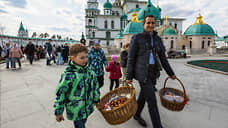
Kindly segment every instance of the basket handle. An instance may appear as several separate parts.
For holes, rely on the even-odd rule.
[[[129,84],[132,88],[134,86],[132,85],[134,84],[130,83],[126,85],[129,86]]]
[[[177,77],[174,79],[178,80],[182,87],[184,91],[184,97],[187,97],[185,96],[186,94],[185,87],[184,86],[180,79],[178,79]],[[165,80],[163,89],[165,89],[166,85],[168,79],[171,79],[171,77],[167,77]]]

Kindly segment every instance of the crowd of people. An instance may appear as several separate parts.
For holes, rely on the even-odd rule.
[[[4,43],[6,44],[2,46],[4,47],[0,47],[0,52],[1,57],[5,59],[6,67],[6,69],[10,69],[15,70],[16,68],[16,62],[18,62],[19,68],[20,70],[21,68],[21,59],[23,58],[29,60],[30,64],[32,65],[34,60],[37,61],[41,59],[47,58],[47,65],[51,65],[51,63],[49,62],[53,61],[58,65],[63,65],[63,64],[68,62],[69,51],[69,47],[67,43],[66,43],[63,45],[56,46],[55,44],[51,44],[52,39],[49,39],[48,42],[47,41],[45,45],[34,45],[31,39],[26,46],[21,45],[20,47],[17,43],[13,43],[11,46],[10,42]]]

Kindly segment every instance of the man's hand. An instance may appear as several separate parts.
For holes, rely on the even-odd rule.
[[[176,75],[172,75],[171,77],[173,80],[177,78]]]
[[[64,121],[64,119],[63,115],[56,115],[56,121],[59,122]]]
[[[132,80],[126,80],[127,84],[131,84],[132,82]]]

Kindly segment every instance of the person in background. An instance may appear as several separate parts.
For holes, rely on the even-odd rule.
[[[14,71],[16,68],[16,61],[17,61],[19,65],[19,69],[21,69],[21,65],[20,58],[22,58],[24,56],[21,50],[21,49],[16,46],[16,43],[14,43],[12,48],[10,50],[9,56],[11,59],[11,67]]]
[[[68,61],[69,51],[69,47],[67,43],[65,43],[62,49],[62,54],[64,63],[67,63]]]
[[[47,54],[46,52],[47,57],[46,64],[47,66],[52,64],[50,64],[51,60],[53,60],[52,57],[52,49],[53,49],[51,44],[52,40],[53,39],[48,39],[48,43],[47,41],[45,45],[46,49]]]
[[[52,51],[52,58],[55,64],[56,62],[56,45],[54,43],[53,45],[52,48],[53,46]]]
[[[62,66],[63,62],[63,59],[61,53],[62,53],[62,49],[61,46],[57,46],[56,50],[57,54],[57,60],[56,64],[58,65],[61,64]]]
[[[126,84],[126,71],[127,63],[127,59],[129,48],[130,43],[127,43],[123,45],[123,50],[122,50],[120,55],[121,61],[120,60],[122,75],[123,73],[122,77],[122,80],[123,84]]]
[[[110,80],[110,91],[113,89],[114,81],[116,84],[115,88],[117,88],[119,87],[119,80],[121,77],[122,76],[120,67],[120,63],[118,61],[118,56],[114,55],[111,56],[112,61],[110,62],[109,63],[108,68],[105,70],[108,72],[110,72],[109,78]]]
[[[67,119],[74,121],[74,127],[77,128],[85,128],[85,124],[89,115],[94,111],[94,104],[98,104],[100,97],[99,85],[95,74],[87,65],[88,54],[88,50],[87,47],[82,44],[72,44],[69,49],[70,53],[70,60],[65,70],[62,74],[58,85],[56,91],[56,99],[54,105],[54,111],[56,118],[57,121],[60,122],[64,120],[63,114],[64,108],[65,106],[66,108]]]
[[[108,65],[106,57],[103,50],[100,47],[100,43],[97,39],[94,43],[93,47],[90,50],[88,56],[88,66],[95,72],[99,83],[99,87],[101,88],[104,84],[104,70],[103,65],[105,65],[106,70],[108,67]]]
[[[25,50],[26,55],[29,60],[30,64],[34,63],[33,62],[35,50],[35,47],[31,40],[29,40],[29,42],[26,47]]]
[[[3,48],[2,57],[5,58],[6,64],[6,69],[9,69],[10,59],[9,55],[11,47],[10,48],[10,44],[11,43],[7,42],[5,47]]]

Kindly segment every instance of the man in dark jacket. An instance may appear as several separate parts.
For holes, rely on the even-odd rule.
[[[160,72],[158,58],[160,59],[162,66],[165,70],[168,75],[173,79],[177,78],[176,77],[166,58],[164,45],[163,44],[161,38],[158,36],[156,31],[154,31],[155,25],[155,20],[154,16],[150,15],[144,18],[143,22],[144,32],[134,35],[131,40],[129,52],[128,56],[127,69],[127,83],[131,83],[133,78],[134,78],[139,81],[141,89],[137,102],[138,102],[138,109],[135,116],[134,115],[134,119],[138,121],[139,124],[146,127],[147,125],[143,118],[140,115],[144,107],[145,103],[145,101],[147,101],[149,109],[150,116],[153,124],[153,128],[163,128],[161,122],[156,100],[155,91],[153,87],[154,86],[156,85],[156,79],[160,76]]]
[[[29,40],[29,42],[26,47],[25,50],[27,57],[29,60],[31,65],[33,62],[34,55],[35,49],[34,43],[33,45],[31,40]]]
[[[52,55],[53,57],[52,52],[53,48],[51,44],[52,39],[48,39],[48,42],[46,42],[45,46],[46,44],[46,48],[47,56],[46,65],[52,65],[50,63],[52,59],[53,61],[53,59]]]

